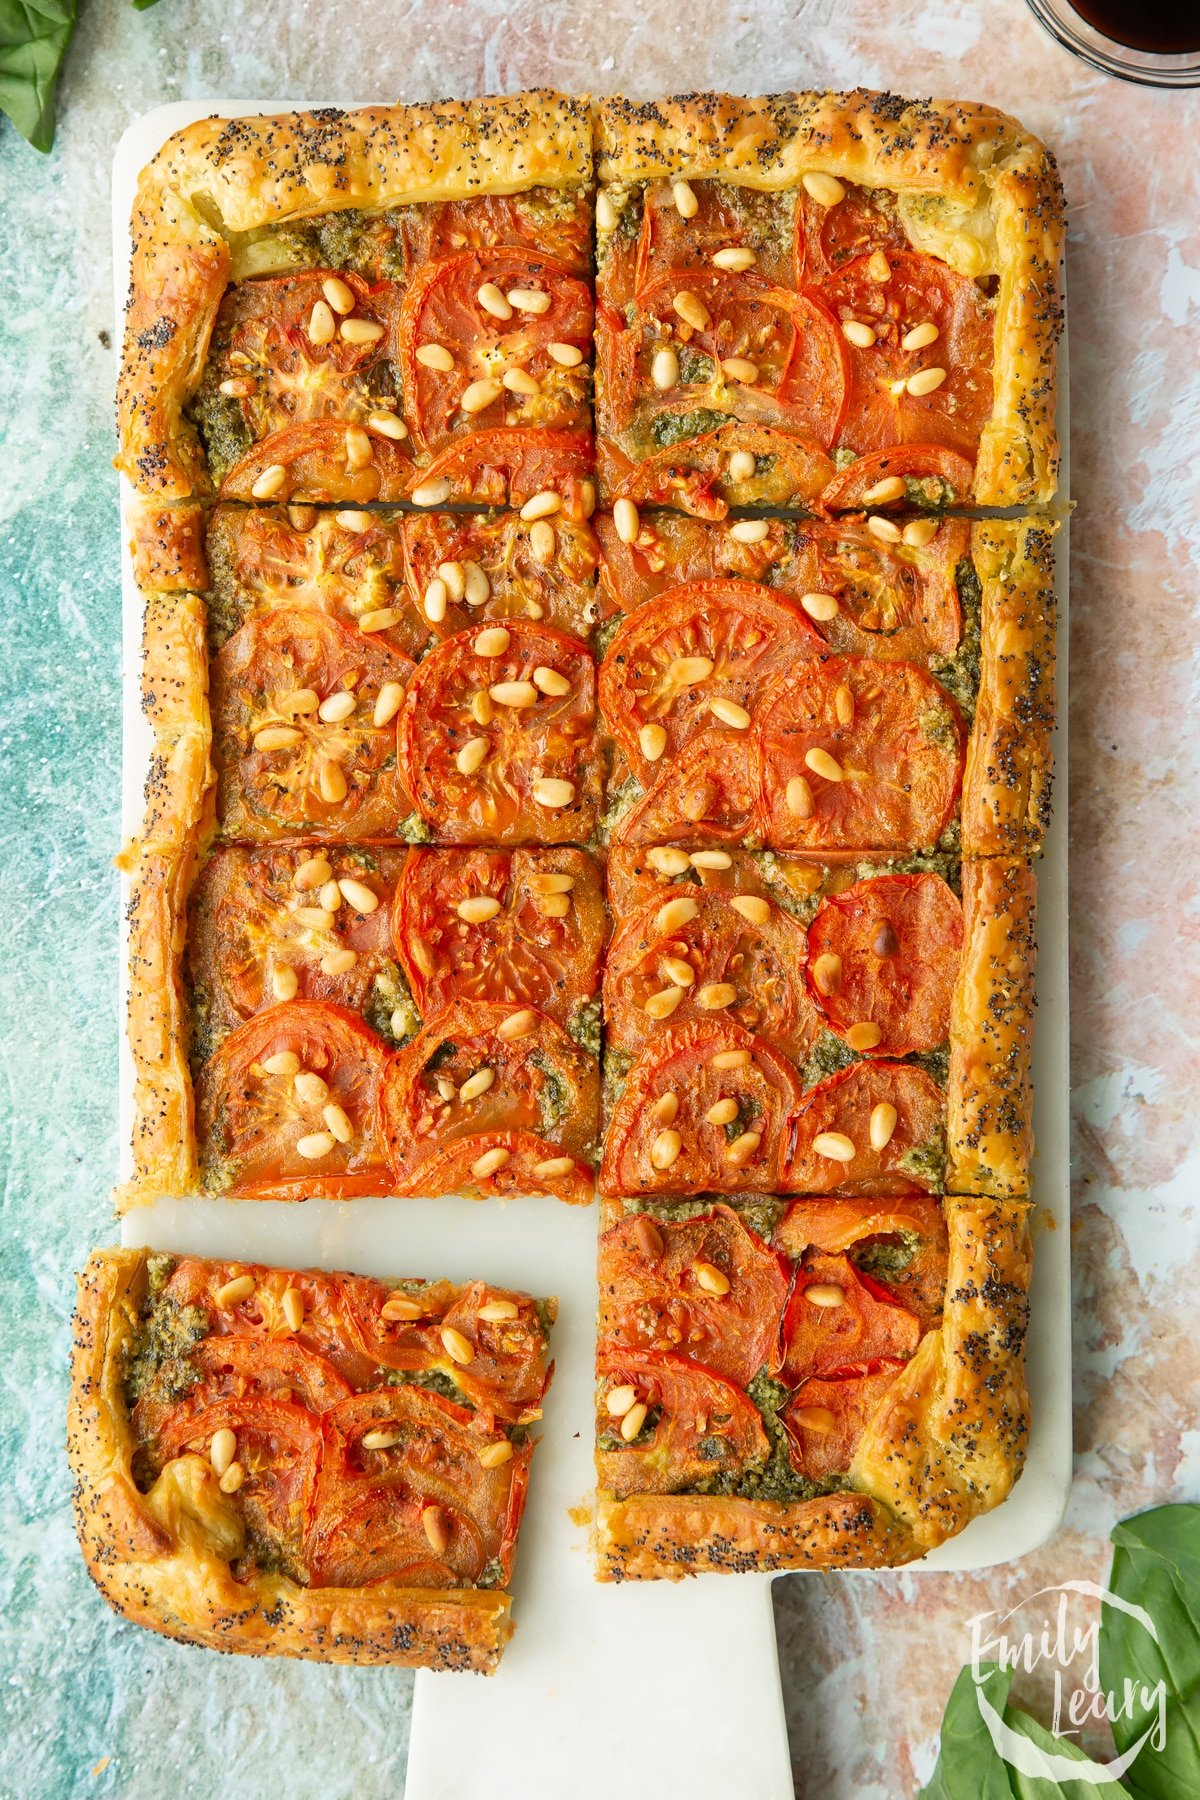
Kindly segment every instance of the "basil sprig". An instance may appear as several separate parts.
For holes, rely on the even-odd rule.
[[[53,146],[55,128],[55,96],[59,73],[77,21],[78,0],[0,0],[0,109],[33,147],[45,153]],[[137,10],[144,10],[156,0],[131,0]]]

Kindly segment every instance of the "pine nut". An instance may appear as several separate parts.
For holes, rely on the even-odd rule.
[[[760,925],[767,923],[771,915],[771,909],[768,901],[763,897],[752,895],[735,895],[730,902],[731,907],[751,924]]]
[[[841,766],[830,753],[819,747],[813,747],[805,753],[805,765],[815,774],[832,783],[839,783],[844,778]]]
[[[445,585],[449,598],[457,603],[462,601],[465,595],[466,581],[465,565],[458,561],[448,561],[438,565],[437,576]]]
[[[310,688],[295,689],[280,701],[280,709],[296,716],[308,716],[317,711],[321,700],[316,691]]]
[[[548,355],[560,366],[569,368],[576,367],[584,360],[584,352],[576,346],[569,343],[554,341],[547,346]]]
[[[698,823],[706,816],[717,796],[717,785],[711,780],[705,779],[690,786],[680,800],[680,812],[693,824]]]
[[[339,723],[349,718],[355,710],[357,703],[354,694],[343,690],[327,697],[319,704],[318,715],[322,721],[329,723]]]
[[[411,497],[413,504],[419,507],[432,507],[444,503],[451,494],[451,482],[445,477],[427,481],[413,490]]]
[[[528,876],[526,884],[531,891],[538,894],[557,895],[569,894],[575,886],[575,876],[554,871],[538,871]]]
[[[445,618],[449,596],[446,584],[440,577],[433,577],[427,586],[423,599],[423,609],[426,617],[432,623],[441,623]]]
[[[390,629],[398,623],[401,617],[401,609],[394,607],[387,607],[371,610],[359,616],[358,625],[361,632],[369,634]]]
[[[640,1214],[635,1217],[633,1229],[634,1238],[642,1255],[648,1259],[656,1259],[662,1256],[664,1249],[664,1243],[660,1230],[653,1220],[647,1214]]]
[[[353,426],[348,428],[345,434],[345,447],[348,466],[352,469],[366,468],[373,460],[373,448],[369,435],[359,427]]]
[[[487,691],[491,699],[499,705],[518,710],[527,708],[537,704],[538,692],[532,682],[515,680],[497,683],[490,686]]]
[[[715,1054],[711,1060],[711,1066],[715,1069],[724,1070],[748,1067],[751,1063],[752,1057],[750,1050],[740,1048],[722,1051]]]
[[[876,250],[871,255],[868,261],[867,270],[870,279],[877,284],[885,283],[890,279],[892,271],[886,255],[880,250]]]
[[[815,1153],[827,1159],[847,1164],[855,1158],[855,1147],[852,1140],[844,1134],[836,1132],[818,1133],[814,1138],[812,1146]]]
[[[530,529],[529,536],[530,551],[535,561],[544,566],[552,560],[555,553],[557,540],[554,528],[548,520],[539,520],[534,522]]]
[[[674,204],[680,217],[687,219],[693,218],[698,210],[699,202],[694,190],[686,180],[678,179],[672,185],[672,195]]]
[[[485,658],[495,658],[503,655],[509,647],[512,638],[509,630],[503,627],[490,627],[479,632],[473,641],[472,648],[475,654]]]
[[[603,231],[612,231],[616,226],[618,217],[615,206],[609,194],[604,190],[600,190],[597,195],[595,205],[595,214],[597,226]]]
[[[720,722],[733,729],[740,730],[748,729],[751,723],[751,714],[739,704],[725,697],[716,697],[710,703],[710,711]]]
[[[740,1109],[738,1101],[731,1097],[725,1097],[714,1103],[704,1115],[707,1122],[715,1126],[723,1126],[736,1120]]]
[[[635,543],[640,531],[640,520],[638,510],[634,502],[626,497],[614,501],[612,513],[614,527],[620,542],[629,545]]]
[[[768,536],[769,524],[766,520],[739,520],[729,527],[729,536],[738,542],[752,544],[761,542]]]
[[[823,1435],[830,1433],[836,1429],[837,1421],[836,1415],[831,1409],[819,1406],[806,1406],[791,1409],[788,1416],[791,1424],[805,1430]]]
[[[314,303],[308,321],[308,337],[314,346],[323,346],[332,342],[336,332],[335,318],[332,310],[325,301],[321,300]]]
[[[734,1003],[737,998],[737,988],[732,984],[727,982],[706,984],[698,989],[695,998],[696,1005],[703,1010],[721,1010]]]
[[[692,1264],[692,1271],[698,1284],[704,1291],[719,1297],[729,1294],[731,1284],[729,1278],[724,1272],[711,1263],[701,1260]]]
[[[415,358],[420,365],[441,372],[451,372],[455,365],[452,352],[444,346],[434,343],[420,345],[415,352]]]
[[[806,1299],[821,1308],[834,1308],[843,1305],[845,1300],[844,1290],[840,1286],[830,1283],[814,1283],[804,1288],[803,1292]]]
[[[727,470],[729,481],[736,483],[743,483],[752,479],[756,471],[757,463],[754,454],[748,451],[738,450],[731,454],[728,461]],[[722,365],[729,373],[729,365]]]
[[[263,471],[252,485],[251,494],[254,499],[269,499],[280,493],[287,481],[287,471],[284,465],[276,463],[270,465]]]
[[[757,264],[757,253],[751,246],[729,246],[716,251],[711,258],[713,265],[726,272],[746,272]]]
[[[690,858],[686,852],[667,846],[656,846],[647,852],[647,864],[657,872],[669,876],[680,874],[689,868]]]
[[[495,1080],[495,1071],[490,1067],[484,1066],[462,1083],[458,1090],[458,1096],[461,1101],[468,1102],[480,1096],[491,1088]]]
[[[379,1451],[390,1449],[400,1442],[402,1433],[398,1430],[378,1427],[367,1431],[360,1440],[364,1450]]]
[[[622,1385],[609,1389],[605,1399],[605,1407],[608,1414],[613,1417],[620,1418],[624,1417],[636,1402],[637,1390],[633,1385]]]
[[[678,1114],[680,1105],[678,1095],[672,1091],[666,1091],[654,1103],[651,1109],[651,1119],[662,1128],[673,1124]]]
[[[464,598],[467,605],[477,607],[485,603],[490,597],[490,582],[485,572],[477,562],[470,560],[463,562],[464,580]]]
[[[685,988],[692,986],[695,979],[695,972],[690,963],[679,957],[667,956],[662,958],[660,966],[662,975],[676,987]]]
[[[319,791],[322,799],[328,804],[336,804],[345,799],[348,790],[345,774],[336,762],[325,762],[321,766],[318,778]]]
[[[218,390],[222,395],[232,398],[248,398],[257,391],[257,383],[253,377],[236,377],[222,381],[218,385]]]
[[[876,334],[872,327],[864,322],[852,319],[842,322],[842,332],[847,341],[854,346],[865,349],[873,346],[876,341]]]
[[[676,386],[679,380],[680,371],[677,353],[671,346],[664,345],[659,347],[653,354],[651,366],[651,378],[656,390],[667,391]]]
[[[302,741],[302,733],[293,727],[267,727],[255,733],[253,739],[253,745],[256,750],[263,752],[293,747]]]
[[[368,511],[357,509],[342,509],[335,513],[335,521],[341,528],[358,533],[365,532],[371,529],[375,523],[374,516]]]
[[[345,318],[340,327],[340,336],[346,342],[358,345],[367,345],[376,343],[385,335],[383,326],[373,321],[357,318]]]
[[[650,1160],[655,1171],[664,1172],[674,1165],[682,1150],[682,1140],[679,1133],[671,1128],[658,1132],[652,1143],[650,1151]]]
[[[550,697],[563,697],[571,692],[571,681],[560,672],[543,665],[534,668],[532,677],[535,687],[543,694]]]
[[[545,808],[555,810],[565,808],[573,803],[576,791],[575,784],[567,780],[554,778],[537,778],[532,785],[532,796],[537,803]]]
[[[328,1098],[328,1086],[324,1079],[314,1072],[301,1069],[294,1078],[293,1085],[295,1094],[302,1104],[313,1106],[323,1104]]]
[[[325,907],[316,906],[294,908],[291,917],[300,925],[307,929],[316,931],[327,930],[333,925],[333,916]]]
[[[520,518],[526,522],[532,522],[544,517],[555,515],[562,509],[562,495],[554,490],[544,490],[530,498],[520,509]]]
[[[486,760],[490,749],[489,741],[486,737],[478,736],[468,740],[458,752],[455,759],[456,767],[461,774],[469,776],[477,772]]]
[[[308,891],[321,886],[332,877],[332,866],[324,855],[317,854],[304,859],[296,868],[293,874],[293,886],[299,891]]]
[[[245,1467],[239,1462],[234,1460],[219,1478],[218,1485],[221,1492],[230,1496],[240,1490],[244,1483],[246,1476]]]
[[[739,1135],[726,1149],[726,1160],[740,1165],[748,1161],[759,1150],[761,1143],[761,1132],[750,1130]]]
[[[693,867],[699,870],[728,870],[732,865],[732,857],[728,852],[717,850],[702,850],[690,853],[688,860]]]
[[[674,312],[687,324],[697,331],[705,331],[711,323],[711,316],[703,303],[698,296],[689,290],[683,289],[675,295],[672,303]]]
[[[476,298],[479,305],[490,315],[502,321],[507,321],[512,318],[513,310],[500,288],[495,283],[486,282],[477,290]]]
[[[940,387],[947,378],[947,370],[939,367],[932,367],[921,370],[907,378],[907,392],[914,397],[921,397],[931,393]]]
[[[662,934],[670,934],[697,917],[699,910],[697,902],[689,896],[681,896],[665,903],[659,908],[655,918],[655,930]]]
[[[329,1132],[338,1143],[345,1144],[352,1141],[354,1134],[352,1122],[344,1109],[338,1103],[330,1102],[323,1108],[322,1117]]]
[[[651,1019],[660,1020],[670,1016],[678,1006],[683,997],[683,989],[677,986],[672,986],[650,995],[644,1003],[643,1010]]]
[[[294,969],[284,965],[272,969],[271,984],[274,998],[280,1002],[287,1002],[294,998],[298,990],[298,978]]]
[[[339,878],[338,885],[341,895],[349,905],[360,914],[368,915],[376,911],[379,905],[379,897],[367,884],[354,878]]]
[[[506,370],[502,378],[502,386],[507,391],[526,396],[536,396],[540,391],[538,382],[527,370],[519,366],[514,366]]]
[[[939,328],[929,320],[918,324],[909,330],[901,339],[901,349],[910,352],[914,352],[932,345],[939,338]]]
[[[906,490],[903,478],[896,476],[882,478],[862,495],[863,504],[867,505],[886,504],[905,497]]]
[[[293,1287],[289,1286],[282,1295],[282,1308],[287,1325],[291,1331],[298,1332],[303,1326],[305,1319],[305,1305],[303,1295]]]
[[[395,415],[387,411],[370,414],[366,422],[368,429],[377,435],[394,442],[402,441],[408,437],[408,427]]]
[[[939,530],[939,522],[931,517],[909,521],[903,529],[902,540],[905,545],[916,548],[925,548],[933,539]]]
[[[815,959],[812,969],[813,981],[819,993],[824,997],[829,997],[839,992],[842,976],[842,959],[837,953],[824,952]]]
[[[506,1041],[513,1041],[528,1034],[536,1023],[536,1014],[533,1009],[525,1008],[511,1014],[497,1026],[497,1036]]]
[[[488,1469],[499,1467],[512,1458],[514,1453],[512,1444],[507,1439],[501,1439],[480,1449],[478,1459],[481,1466]]]
[[[533,1173],[538,1180],[547,1181],[560,1180],[571,1174],[575,1166],[573,1159],[569,1155],[545,1160],[535,1165]]]
[[[902,534],[901,528],[890,519],[880,515],[870,515],[867,520],[867,531],[881,542],[890,543],[897,543],[901,541]]]
[[[814,171],[806,173],[802,176],[802,182],[806,191],[819,205],[828,208],[840,203],[845,197],[845,187],[841,181],[827,173]]]
[[[323,1131],[302,1136],[296,1142],[295,1149],[302,1158],[313,1161],[320,1160],[330,1153],[335,1148],[335,1139],[329,1131]]]
[[[835,596],[823,593],[810,593],[802,596],[800,604],[805,612],[816,621],[822,623],[831,621],[839,612],[839,602]]]
[[[300,1059],[296,1051],[286,1050],[272,1054],[264,1059],[261,1066],[268,1075],[293,1076],[299,1072],[301,1067]]]
[[[886,1148],[895,1132],[898,1116],[896,1108],[888,1102],[880,1102],[873,1108],[870,1117],[870,1142],[872,1149],[878,1152]]]
[[[228,1427],[218,1429],[213,1435],[210,1445],[210,1463],[215,1473],[219,1476],[223,1475],[234,1460],[237,1447],[236,1434]]]
[[[627,1442],[633,1442],[640,1433],[644,1425],[648,1412],[647,1406],[641,1402],[637,1402],[625,1413],[620,1426],[620,1435]]]
[[[858,1052],[862,1052],[875,1048],[881,1042],[883,1034],[881,1028],[873,1022],[863,1021],[852,1025],[845,1031],[845,1039],[850,1048]]]
[[[417,1320],[424,1315],[425,1309],[417,1300],[398,1292],[392,1292],[381,1308],[380,1317],[388,1322],[409,1322]]]
[[[852,692],[848,686],[840,685],[835,691],[834,699],[835,713],[838,721],[842,726],[847,727],[853,723],[855,712],[855,704]]]
[[[492,896],[476,895],[467,898],[459,902],[455,909],[459,918],[468,923],[480,923],[489,921],[498,915],[501,909],[500,901]]]
[[[504,1298],[498,1298],[487,1302],[478,1308],[478,1318],[488,1322],[496,1322],[514,1319],[519,1316],[519,1307],[516,1301]]]
[[[254,1277],[249,1274],[243,1274],[232,1278],[214,1293],[215,1304],[222,1309],[231,1307],[252,1296],[256,1285]]]
[[[497,1173],[509,1162],[511,1153],[507,1148],[495,1147],[482,1154],[471,1166],[471,1175],[477,1179],[485,1179]]]
[[[385,682],[379,690],[373,713],[373,724],[375,728],[383,728],[395,717],[403,701],[404,695],[403,685],[396,682]]]
[[[721,372],[730,380],[743,385],[753,385],[757,382],[760,372],[757,365],[748,359],[739,357],[732,357],[721,360]],[[749,475],[741,477],[748,480],[754,471],[752,467]]]
[[[470,416],[483,411],[499,397],[501,390],[495,383],[487,379],[482,379],[468,385],[461,395],[459,404],[462,411]]]
[[[678,686],[688,687],[701,684],[711,676],[715,666],[712,659],[704,656],[687,656],[674,658],[668,669],[668,676]]]
[[[448,1548],[450,1535],[449,1527],[441,1508],[436,1504],[430,1504],[423,1507],[421,1515],[422,1526],[427,1540],[435,1556],[442,1557]]]
[[[550,310],[551,298],[549,294],[539,290],[520,288],[509,289],[506,297],[509,303],[515,310],[538,316],[544,315]]]
[[[667,735],[665,729],[657,723],[649,723],[642,726],[639,731],[639,747],[644,758],[650,762],[657,762],[662,756],[667,746]]]
[[[550,918],[563,918],[569,915],[571,908],[570,895],[562,893],[543,895],[537,902],[537,909],[542,916]]]
[[[475,1351],[471,1341],[455,1328],[450,1326],[443,1326],[439,1334],[442,1344],[450,1358],[457,1364],[465,1366],[474,1360]]]
[[[322,290],[325,300],[335,313],[342,316],[350,314],[354,310],[355,300],[354,292],[347,283],[335,276],[325,278],[322,284]]]

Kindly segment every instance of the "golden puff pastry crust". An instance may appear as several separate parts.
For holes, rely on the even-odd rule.
[[[229,1559],[240,1551],[243,1525],[233,1504],[220,1492],[213,1470],[200,1456],[182,1456],[169,1463],[147,1493],[139,1491],[132,1474],[133,1441],[122,1389],[123,1351],[134,1332],[146,1279],[146,1253],[138,1250],[94,1251],[79,1281],[67,1430],[78,1538],[91,1576],[109,1604],[127,1619],[173,1638],[219,1650],[364,1665],[378,1664],[492,1672],[512,1631],[509,1595],[495,1590],[413,1589],[388,1581],[360,1589],[304,1587],[280,1575],[263,1573],[236,1580]]]
[[[920,1554],[884,1506],[864,1494],[840,1494],[794,1503],[702,1494],[599,1496],[594,1535],[597,1571],[600,1580],[678,1578],[710,1572],[767,1573],[805,1569],[888,1567]]]
[[[602,183],[624,186],[645,181],[710,178],[762,190],[793,189],[813,175],[889,192],[914,249],[939,257],[962,275],[995,285],[994,410],[982,433],[972,498],[984,506],[1045,504],[1055,497],[1059,452],[1055,428],[1057,343],[1062,321],[1060,274],[1065,212],[1061,185],[1052,155],[1013,118],[982,104],[933,100],[912,101],[862,88],[845,93],[794,92],[751,98],[706,92],[640,103],[616,96],[597,103],[598,175]]]

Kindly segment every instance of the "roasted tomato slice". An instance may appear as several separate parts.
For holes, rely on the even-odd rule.
[[[788,561],[795,523],[779,519],[762,521],[763,535],[750,543],[734,535],[731,521],[719,525],[675,511],[648,512],[640,518],[637,537],[627,545],[618,536],[610,513],[597,514],[594,524],[600,550],[599,578],[602,595],[613,610],[630,613],[648,600],[688,584],[721,581],[777,587],[776,568]]]
[[[919,1320],[860,1272],[846,1256],[809,1250],[796,1269],[793,1288],[783,1320],[783,1379],[789,1386],[837,1370],[887,1357],[907,1360],[915,1352],[921,1336]]]
[[[665,763],[649,790],[621,817],[613,833],[613,842],[625,845],[650,845],[677,842],[699,845],[743,844],[757,829],[760,764],[752,734],[722,727],[707,731],[693,739],[675,760]]]
[[[392,932],[418,1008],[429,1019],[455,1000],[486,1001],[516,1009],[533,1005],[567,1027],[596,992],[607,923],[597,866],[582,850],[564,847],[547,850],[412,851],[396,896]]]
[[[462,1585],[475,1582],[489,1561],[497,1559],[507,1580],[527,1478],[529,1446],[516,1447],[511,1458],[490,1469],[480,1463],[480,1452],[494,1441],[464,1409],[416,1386],[404,1385],[356,1395],[323,1415],[324,1445],[315,1519],[309,1538],[314,1585],[355,1586],[386,1579],[426,1585]],[[428,1508],[437,1508],[437,1522],[448,1542],[437,1553],[423,1517]],[[432,1581],[418,1570],[441,1569]]]
[[[825,899],[808,928],[806,976],[814,1003],[843,1038],[857,1026],[875,1027],[877,1032],[860,1031],[855,1046],[863,1054],[892,1057],[936,1049],[948,1037],[951,1002],[959,967],[963,937],[962,905],[947,884],[934,873],[888,874],[869,878]]]
[[[394,992],[396,969],[392,937],[392,902],[407,851],[378,847],[364,852],[330,844],[323,849],[310,846],[252,849],[220,846],[207,862],[193,893],[187,947],[193,1026],[193,1053],[205,1060],[219,1037],[245,1019],[288,998],[327,1001],[360,1013],[372,1002],[378,981],[383,1002]],[[345,881],[349,899],[338,884]]]
[[[781,1185],[790,1121],[800,1098],[800,1084],[792,1067],[765,1042],[731,1022],[714,1018],[666,1030],[636,1058],[609,1123],[600,1177],[602,1191],[635,1197],[643,1194],[774,1191]],[[736,1109],[731,1120],[725,1117],[732,1102]]]
[[[479,249],[425,264],[409,283],[402,306],[398,336],[406,419],[417,444],[424,450],[439,451],[458,433],[499,428],[582,430],[589,424],[590,371],[587,362],[592,322],[592,303],[587,283],[547,258],[534,262],[521,250]],[[565,344],[582,351],[582,361],[567,367],[550,353],[550,345]],[[489,309],[478,298],[480,291],[494,289],[497,296]],[[507,318],[496,317],[497,306],[507,312]]]
[[[905,1363],[900,1358],[885,1358],[861,1372],[807,1380],[796,1389],[783,1416],[789,1439],[789,1453],[794,1467],[809,1480],[823,1480],[848,1469],[867,1423]]]
[[[973,463],[967,458],[940,444],[909,443],[858,457],[831,480],[821,497],[822,510],[832,513],[865,509],[875,511],[919,505],[933,507],[965,502],[971,498]],[[903,483],[903,492],[894,491],[897,479]]]
[[[560,496],[562,515],[577,523],[588,518],[594,499],[592,442],[587,433],[561,430],[504,428],[478,431],[458,437],[425,467],[413,471],[407,491],[419,505],[440,505],[448,501],[520,506],[536,495],[549,491]]]
[[[170,1417],[178,1434],[183,1416],[198,1413],[224,1399],[293,1402],[316,1414],[350,1395],[352,1388],[328,1360],[290,1340],[263,1340],[247,1335],[213,1334],[187,1351],[187,1366],[198,1378],[181,1399],[178,1392],[179,1367],[169,1362],[141,1396],[132,1414],[133,1435],[143,1444],[156,1437]]]
[[[622,1497],[641,1492],[665,1493],[685,1489],[718,1476],[765,1464],[771,1451],[758,1410],[739,1387],[715,1371],[682,1355],[609,1348],[597,1356],[599,1387],[597,1474],[600,1487]],[[621,1417],[608,1412],[608,1395],[627,1387],[635,1390],[634,1406],[645,1407],[641,1429],[629,1442],[622,1444]]]
[[[404,499],[412,485],[412,447],[407,441],[397,442],[370,426],[350,425],[327,419],[289,425],[261,441],[234,463],[220,484],[221,499],[254,504],[265,493],[279,501],[360,506],[372,502],[394,502]]]
[[[250,1527],[281,1548],[291,1571],[303,1566],[303,1540],[314,1505],[321,1445],[321,1418],[299,1404],[269,1398],[228,1396],[195,1411],[184,1402],[160,1421],[151,1457],[157,1468],[181,1454],[194,1453],[208,1460],[215,1433],[230,1430],[236,1441],[235,1459],[245,1473],[237,1492],[239,1505]]]
[[[803,661],[763,705],[759,735],[763,759],[763,820],[768,842],[774,847],[819,850],[860,850],[934,846],[952,815],[961,784],[963,728],[956,705],[943,688],[915,664],[846,656]]]
[[[848,263],[822,287],[823,296],[842,325],[854,321],[872,329],[875,340],[866,348],[848,345],[850,374],[838,442],[861,455],[902,443],[941,444],[974,462],[981,431],[992,411],[994,319],[975,283],[934,258],[915,252],[890,253],[876,262],[876,254]],[[937,329],[937,338],[919,348],[904,349],[904,341],[921,326]],[[925,391],[937,370],[943,379]],[[889,272],[884,280],[875,279],[885,264]]]
[[[589,654],[579,643],[545,627],[515,623],[458,634],[429,653],[412,679],[400,718],[399,741],[403,776],[422,815],[444,842],[510,844],[526,842],[559,843],[587,839],[594,820],[598,771],[592,751],[595,710],[595,667]]]
[[[750,582],[709,580],[680,586],[627,617],[615,634],[600,670],[598,691],[602,714],[643,786],[650,786],[662,758],[674,763],[687,743],[716,724],[749,731],[761,692],[772,676],[823,648],[820,635],[800,607]]]
[[[590,1198],[592,1183],[585,1159],[598,1133],[599,1085],[597,1064],[556,1023],[533,1010],[460,1002],[444,1011],[391,1059],[380,1104],[383,1129],[398,1192],[427,1195],[466,1190],[486,1194],[550,1192],[571,1200]]]
[[[801,286],[821,283],[847,263],[881,249],[889,256],[909,250],[911,243],[893,207],[881,203],[880,194],[855,185],[846,186],[845,197],[833,206],[823,206],[802,190],[795,218],[795,280]]]
[[[529,1422],[541,1416],[541,1405],[554,1367],[548,1356],[548,1341],[533,1300],[526,1295],[510,1295],[479,1282],[461,1290],[454,1305],[443,1314],[435,1333],[440,1362],[480,1411],[510,1422]],[[449,1359],[440,1331],[453,1328],[466,1338],[473,1352],[469,1363]]]
[[[404,548],[398,519],[348,508],[332,513],[309,507],[274,508],[219,505],[208,527],[207,546],[212,584],[209,600],[209,625],[220,646],[249,613],[312,607],[356,628],[363,615],[395,610],[396,621],[375,634],[378,641],[414,659],[429,643],[432,628],[418,606],[411,604],[405,580]]]
[[[936,1081],[916,1064],[860,1061],[821,1081],[807,1094],[794,1125],[794,1148],[785,1178],[788,1192],[819,1194],[848,1190],[863,1195],[939,1192],[943,1184],[945,1096]]]
[[[408,588],[414,609],[433,618],[429,627],[438,637],[448,637],[476,623],[526,618],[586,641],[597,616],[594,580],[599,551],[591,526],[559,516],[530,523],[509,512],[495,519],[445,513],[407,516],[403,528]]]
[[[817,299],[774,286],[753,274],[731,275],[709,269],[668,275],[640,293],[628,316],[606,306],[597,317],[597,355],[602,376],[604,427],[619,439],[636,419],[667,416],[681,421],[676,436],[697,436],[697,430],[682,430],[682,420],[699,410],[717,411],[757,425],[801,433],[827,448],[835,441],[845,396],[846,345],[831,315]],[[663,357],[671,357],[672,382],[660,384]]]
[[[799,1200],[790,1205],[774,1236],[781,1251],[798,1258],[809,1245],[830,1252],[848,1251],[853,1261],[889,1295],[916,1315],[926,1331],[942,1317],[948,1256],[947,1233],[941,1206],[936,1200],[920,1198],[872,1200],[839,1199]]]
[[[314,610],[278,611],[248,621],[229,639],[213,663],[211,692],[219,819],[227,836],[263,840],[291,833],[347,838],[391,835],[409,807],[396,770],[396,728],[393,715],[376,726],[375,715],[397,702],[414,668],[408,658]]]
[[[602,1354],[638,1350],[680,1352],[744,1387],[761,1368],[777,1366],[782,1313],[790,1285],[790,1268],[727,1206],[717,1205],[708,1213],[679,1222],[627,1216],[601,1237],[598,1270],[600,1305],[598,1328]]]
[[[924,661],[931,656],[952,657],[962,637],[962,611],[957,578],[959,564],[969,556],[971,525],[963,518],[920,521],[935,533],[927,544],[884,543],[861,515],[843,515],[836,520],[795,526],[790,557],[778,574],[785,591],[835,600],[836,608],[816,626],[823,639],[838,653],[864,653],[876,659]]]
[[[451,257],[469,250],[519,249],[527,259],[551,257],[578,275],[588,275],[591,266],[592,224],[590,205],[579,189],[542,188],[515,195],[475,195],[463,200],[419,203],[403,208],[401,230],[407,268],[414,268],[431,259]]]
[[[604,1013],[611,1043],[634,1053],[659,1034],[664,1017],[675,1025],[704,1020],[715,994],[723,1003],[723,1017],[760,1036],[794,1060],[802,1060],[819,1030],[819,1014],[806,993],[799,973],[805,953],[805,929],[778,906],[765,898],[710,891],[692,887],[650,901],[616,930],[605,962]]]
[[[711,277],[714,254],[730,248],[753,251],[753,271],[758,278],[783,286],[794,286],[790,238],[795,199],[793,193],[763,191],[718,180],[701,179],[690,183],[697,207],[686,220],[677,209],[673,184],[666,181],[647,182],[641,190],[642,218],[635,249],[630,255],[628,235],[614,234],[601,280],[607,298],[618,304],[635,292],[654,286],[670,272],[695,271]],[[629,293],[623,291],[630,279],[621,264],[630,261],[634,264]]]
[[[602,437],[597,445],[597,468],[602,488],[609,499],[628,498],[640,505],[677,507],[699,519],[724,520],[730,507],[804,505],[815,503],[836,470],[825,450],[812,438],[732,421],[668,446],[635,462]],[[740,451],[754,458],[754,473],[744,477],[729,458]]]
[[[381,1041],[357,1016],[338,1006],[309,1001],[288,1003],[258,1015],[228,1036],[200,1072],[197,1082],[197,1131],[208,1190],[236,1196],[283,1199],[319,1196],[339,1199],[378,1191],[386,1175],[376,1116],[385,1054]]]

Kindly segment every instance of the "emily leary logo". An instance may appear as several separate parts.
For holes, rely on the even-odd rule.
[[[1134,1620],[1157,1646],[1159,1639],[1153,1619],[1144,1609],[1088,1580],[1072,1580],[1040,1590],[1005,1613],[985,1612],[968,1621],[972,1637],[971,1667],[980,1714],[998,1755],[1020,1774],[1063,1782],[1087,1780],[1097,1785],[1119,1782],[1147,1744],[1161,1751],[1166,1737],[1166,1687],[1162,1679],[1152,1687],[1126,1678],[1120,1690],[1103,1690],[1099,1674],[1099,1620],[1072,1621],[1072,1597],[1079,1596],[1119,1610]],[[1076,1739],[1085,1725],[1149,1717],[1147,1728],[1121,1753],[1105,1764],[1080,1758],[1078,1749],[1069,1757],[1047,1750],[1011,1728],[989,1699],[986,1688],[992,1665],[1026,1674],[1049,1666],[1053,1672],[1054,1707],[1050,1732],[1055,1739]],[[1043,1615],[1036,1627],[1026,1624],[1039,1604]]]

